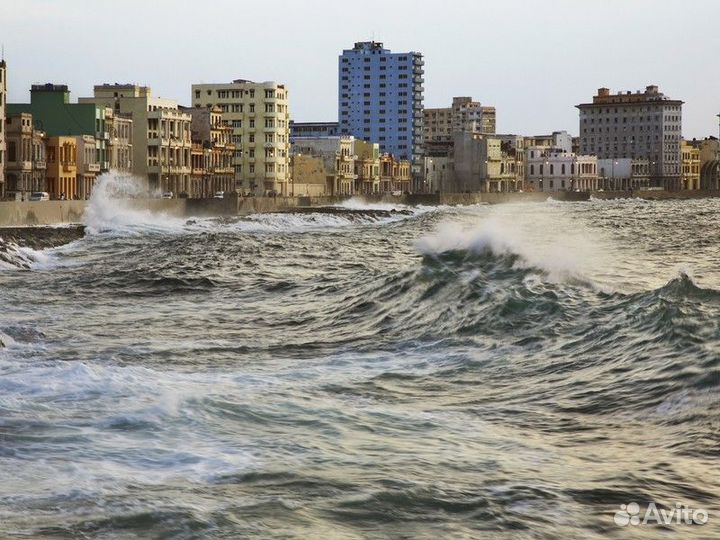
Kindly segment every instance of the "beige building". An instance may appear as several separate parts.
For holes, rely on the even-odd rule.
[[[90,198],[97,177],[100,173],[101,165],[97,160],[96,141],[92,135],[75,136],[76,147],[77,183],[77,197],[82,200]]]
[[[424,141],[451,141],[453,131],[463,131],[487,134],[494,134],[496,130],[496,111],[494,107],[484,106],[479,102],[473,101],[471,97],[454,97],[451,107],[443,108],[424,108]]]
[[[293,154],[290,159],[291,175],[291,190],[290,194],[293,196],[324,196],[331,193],[334,185],[335,177],[333,173],[326,170],[326,163],[322,156],[306,154]]]
[[[4,197],[6,188],[5,184],[6,180],[5,176],[6,162],[6,139],[5,135],[6,111],[7,90],[6,73],[6,63],[4,60],[0,60],[0,198]]]
[[[150,87],[127,84],[102,84],[94,87],[94,98],[80,98],[79,103],[92,102],[112,108],[113,112],[132,116],[132,171],[136,176],[147,179],[149,192],[172,192],[174,196],[188,194],[190,187],[191,159],[190,157],[191,147],[190,115],[179,111],[176,100],[152,96]]]
[[[235,146],[234,166],[236,183],[239,189],[259,195],[277,194],[286,195],[290,194],[289,100],[287,86],[273,82],[255,82],[239,79],[229,83],[203,84],[192,84],[191,98],[194,107],[219,107],[222,112],[222,119],[233,128],[232,142]]]
[[[334,136],[332,137],[309,137],[297,138],[292,147],[292,153],[298,155],[309,155],[323,158],[326,175],[328,179],[327,195],[347,195],[354,194],[355,186],[354,146],[355,138],[351,136]],[[299,184],[304,183],[303,178],[294,178]]]
[[[374,143],[358,139],[355,139],[353,145],[354,166],[355,180],[355,193],[369,194],[380,192],[380,148],[378,143]]]
[[[404,192],[409,192],[412,178],[411,173],[411,162],[408,160],[397,159],[391,154],[386,154],[381,155],[379,164],[380,174],[380,191],[386,193]]]
[[[515,191],[522,188],[523,182],[523,160],[518,151],[510,148],[502,136],[465,132],[453,132],[453,168],[455,187],[453,191],[462,192],[500,192]]]
[[[700,149],[694,146],[687,141],[681,140],[681,165],[682,167],[681,188],[685,190],[695,190],[700,189]]]
[[[78,197],[77,172],[77,148],[75,136],[54,136],[47,139],[46,153],[47,157],[47,189],[52,199],[62,199],[71,200]]]
[[[566,191],[588,191],[598,189],[598,166],[596,156],[584,155],[577,155],[562,148],[542,146],[532,146],[526,149],[527,154],[525,188],[529,191],[551,192]]]
[[[109,169],[124,172],[132,172],[132,159],[133,147],[132,143],[133,121],[131,115],[119,113],[113,113],[112,109],[108,108],[106,110],[111,112],[109,121],[106,115],[106,125],[109,125],[109,137],[108,151]]]
[[[198,163],[193,163],[193,185],[190,191],[190,196],[196,198],[208,198],[219,192],[228,193],[236,189],[233,160],[236,146],[231,142],[233,130],[222,118],[222,113],[220,107],[194,107],[180,109],[192,116],[191,130],[194,158],[197,162],[197,144],[202,152],[202,162],[200,168],[203,172],[202,177],[198,178]]]
[[[30,113],[19,113],[7,116],[4,130],[6,141],[5,163],[6,167],[5,175],[6,179],[6,196],[23,199],[27,198],[32,191],[47,191],[46,178],[45,133],[34,128],[32,116]]]

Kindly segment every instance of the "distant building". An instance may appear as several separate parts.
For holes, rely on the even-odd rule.
[[[496,112],[495,107],[484,106],[479,102],[473,101],[471,97],[453,97],[452,107],[440,108],[424,108],[424,140],[426,144],[430,141],[445,141],[452,140],[452,131],[465,131],[486,134],[494,134],[496,130]]]
[[[319,155],[303,154],[292,154],[290,162],[291,166],[291,195],[296,196],[325,196],[332,192],[335,175],[327,170],[324,157]]]
[[[583,155],[579,156],[563,148],[539,146],[531,146],[526,149],[526,171],[525,186],[528,191],[550,192],[567,191],[589,191],[598,189],[597,159],[595,156]]]
[[[650,176],[653,184],[670,190],[680,188],[681,170],[680,144],[682,129],[682,101],[670,99],[658,90],[658,86],[650,85],[642,92],[621,92],[613,95],[608,88],[600,88],[591,103],[576,105],[580,112],[580,146],[582,154],[595,154],[600,159],[647,159],[650,166]]]
[[[355,178],[355,193],[367,194],[378,193],[381,191],[380,180],[380,151],[378,143],[368,142],[356,138],[353,143],[354,168]]]
[[[6,138],[5,133],[6,111],[7,86],[6,75],[6,63],[3,58],[0,62],[0,199],[5,197],[6,181],[5,173],[6,167]]]
[[[47,139],[47,189],[52,199],[72,199],[79,198],[77,176],[77,144],[74,136],[54,136]]]
[[[289,165],[289,94],[286,85],[273,82],[256,82],[238,79],[230,83],[200,84],[193,84],[191,98],[194,107],[220,107],[223,120],[233,128],[231,143],[235,145],[235,153],[233,162],[237,187],[245,191],[260,195],[274,193],[285,195],[290,194],[289,180],[290,176]]]
[[[31,113],[26,113],[9,114],[6,119],[4,133],[6,140],[5,162],[6,166],[6,190],[5,195],[17,199],[28,199],[30,192],[47,191],[46,174],[46,163],[45,132],[35,129]]]
[[[422,163],[423,122],[424,62],[422,54],[417,52],[393,53],[378,42],[356,42],[354,47],[343,51],[339,58],[338,105],[340,134],[379,143],[381,153],[390,153],[397,159],[411,160],[419,174]]]
[[[230,192],[236,189],[233,160],[236,146],[231,142],[233,130],[222,118],[222,109],[216,106],[211,108],[205,107],[181,108],[182,111],[190,114],[192,118],[191,129],[192,143],[201,145],[203,157],[202,169],[204,175],[198,180],[196,176],[189,193],[191,197],[200,198],[212,197],[216,192]]]
[[[521,190],[523,183],[522,166],[523,160],[513,148],[499,136],[476,133],[462,132],[453,132],[453,166],[455,186],[454,192],[503,192]]]
[[[691,144],[699,150],[700,168],[700,189],[709,190],[715,190],[720,189],[720,140],[714,137],[709,137],[703,140],[699,141],[692,140]]]
[[[598,188],[606,190],[620,190],[624,191],[629,190],[643,189],[651,186],[651,165],[648,159],[644,158],[606,158],[597,160],[598,178]]]
[[[700,149],[684,139],[681,143],[682,175],[682,179],[681,188],[685,190],[696,190],[700,189],[700,170],[701,166],[700,153]]]
[[[133,132],[133,122],[131,114],[112,113],[110,117],[106,116],[106,122],[109,126],[109,131],[110,137],[109,141],[108,156],[110,169],[128,173],[132,171],[133,148],[132,134]],[[109,107],[105,110],[113,112]]]
[[[566,153],[573,153],[573,138],[568,132],[563,130],[564,131],[555,131],[550,134],[546,135],[524,136],[524,142],[525,148],[536,147],[556,148]]]
[[[290,143],[292,144],[296,138],[303,137],[320,137],[337,136],[339,133],[339,126],[338,122],[295,122],[290,120],[289,124],[290,128]]]
[[[151,87],[130,84],[104,84],[94,86],[94,98],[80,98],[79,103],[94,103],[101,107],[110,107],[114,114],[130,115],[132,119],[132,173],[141,178],[147,179],[149,192],[172,192],[175,196],[188,193],[189,189],[191,167],[190,158],[191,141],[190,130],[191,116],[178,110],[178,105],[175,100],[152,96]]]
[[[404,159],[397,159],[392,154],[386,153],[381,155],[379,161],[380,183],[380,188],[381,192],[390,193],[400,192],[404,193],[410,191],[412,179],[411,168],[411,161]]]
[[[308,155],[322,158],[327,184],[327,195],[349,195],[355,193],[355,180],[353,146],[354,138],[350,136],[336,136],[332,137],[298,138],[292,148],[293,155]],[[292,179],[300,184],[308,183],[306,179],[298,176]],[[301,170],[297,165],[302,162],[299,159],[296,163],[296,173],[300,174]]]
[[[97,177],[100,172],[100,164],[97,159],[95,138],[90,135],[75,136],[76,149],[77,185],[77,198],[82,199],[89,199]]]

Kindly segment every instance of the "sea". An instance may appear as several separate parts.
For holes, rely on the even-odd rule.
[[[718,538],[720,533],[720,199],[649,201],[637,199],[463,206],[413,207],[352,199],[330,211],[184,219],[132,209],[117,195],[119,178],[104,176],[87,210],[85,238],[43,251],[7,245],[0,271],[0,539],[392,539]]]

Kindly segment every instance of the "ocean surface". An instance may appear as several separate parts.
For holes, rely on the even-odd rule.
[[[99,197],[91,202],[85,239],[42,252],[19,247],[0,264],[0,388],[0,538],[64,539],[399,538],[720,538],[720,200],[654,202],[631,200],[412,208],[349,201],[345,206],[368,213],[267,214],[238,219],[184,220],[129,210],[113,199]],[[619,525],[613,520],[621,505],[634,503],[674,508],[677,503],[709,513],[706,525]]]

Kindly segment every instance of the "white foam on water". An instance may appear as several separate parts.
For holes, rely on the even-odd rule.
[[[404,204],[388,202],[370,202],[361,197],[356,196],[335,205],[335,207],[344,208],[352,210],[385,210],[387,211],[405,209],[411,208]]]

